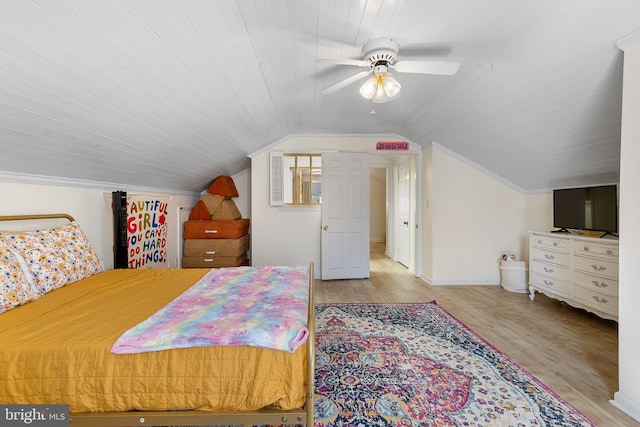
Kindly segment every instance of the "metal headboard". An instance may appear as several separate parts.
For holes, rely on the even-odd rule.
[[[34,214],[30,215],[16,215],[0,216],[0,221],[21,221],[32,220],[47,219],[51,219],[66,218],[70,222],[74,222],[75,220],[71,215],[65,214]]]

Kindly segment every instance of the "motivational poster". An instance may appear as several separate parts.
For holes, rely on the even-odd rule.
[[[168,207],[171,196],[131,195],[127,195],[127,204],[128,268],[164,268],[168,266],[167,251]]]

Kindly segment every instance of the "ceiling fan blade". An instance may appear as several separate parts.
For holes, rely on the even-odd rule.
[[[325,95],[333,93],[361,79],[370,75],[372,71],[363,71],[339,82],[323,90],[321,93]]]
[[[452,50],[452,46],[440,43],[435,43],[407,44],[403,43],[400,50],[400,55],[404,58],[411,57],[420,58],[416,60],[429,57],[434,58],[443,58],[450,54]]]
[[[435,74],[440,75],[454,75],[458,70],[460,65],[458,62],[436,61],[399,61],[392,67],[398,72],[405,73]]]
[[[350,65],[364,67],[370,67],[370,62],[368,61],[351,59],[343,58],[321,58],[316,60],[316,63],[322,63],[342,65]]]

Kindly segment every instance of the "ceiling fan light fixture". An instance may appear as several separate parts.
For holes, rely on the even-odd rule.
[[[374,103],[381,103],[388,102],[399,93],[401,89],[401,85],[398,81],[394,79],[390,73],[386,73],[382,74],[378,74],[377,86],[374,94],[372,98]]]
[[[387,70],[386,66],[376,66],[374,73],[360,88],[360,94],[367,99],[373,99],[373,103],[381,103],[389,101],[400,92],[401,88],[400,84]]]
[[[386,95],[390,98],[394,97],[400,92],[401,88],[400,84],[390,73],[386,73],[386,75],[383,81],[382,86]]]
[[[372,100],[375,103],[383,103],[388,102],[392,100],[385,92],[381,84],[377,88]]]
[[[367,99],[371,99],[374,95],[378,87],[378,79],[375,73],[368,79],[365,82],[359,89],[360,93],[363,97]]]

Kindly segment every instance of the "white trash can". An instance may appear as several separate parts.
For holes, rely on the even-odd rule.
[[[500,261],[501,285],[505,290],[518,293],[528,293],[527,269],[525,261],[504,260]]]

